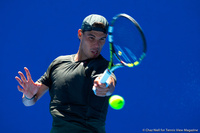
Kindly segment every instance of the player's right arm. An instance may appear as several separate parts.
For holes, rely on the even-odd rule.
[[[41,83],[37,82],[34,83],[31,77],[31,75],[28,69],[25,67],[24,69],[26,73],[27,79],[25,77],[23,73],[19,71],[18,73],[20,76],[20,78],[16,76],[15,78],[21,86],[20,88],[19,84],[17,87],[19,91],[23,93],[22,100],[24,105],[27,106],[31,106],[35,104],[37,100],[38,100],[47,92],[48,88],[47,86]]]

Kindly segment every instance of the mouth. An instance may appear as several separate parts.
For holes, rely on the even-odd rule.
[[[91,50],[91,53],[96,56],[98,55],[98,50]]]

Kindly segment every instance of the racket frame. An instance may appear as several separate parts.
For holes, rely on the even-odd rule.
[[[108,67],[104,72],[100,79],[101,84],[102,83],[106,83],[107,80],[112,73],[113,71],[117,69],[125,66],[128,67],[133,67],[139,65],[146,55],[147,46],[146,45],[146,40],[143,32],[138,22],[130,16],[124,13],[120,13],[122,14],[119,14],[115,16],[114,16],[108,29],[108,38],[110,50],[110,61]],[[141,35],[143,42],[143,48],[144,46],[143,52],[140,57],[139,60],[136,61],[132,63],[127,63],[121,60],[119,56],[116,54],[113,44],[113,36],[112,34],[114,30],[114,25],[115,21],[120,17],[124,17],[134,23],[134,24],[137,28]],[[115,56],[118,60],[121,63],[116,64],[113,66],[112,67],[113,63],[113,56]]]

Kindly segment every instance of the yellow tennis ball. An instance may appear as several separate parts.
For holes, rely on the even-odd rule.
[[[124,99],[122,99],[124,98],[118,95],[114,95],[110,97],[109,100],[109,104],[112,108],[117,110],[122,109],[125,103]]]

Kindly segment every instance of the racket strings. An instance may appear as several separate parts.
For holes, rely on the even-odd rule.
[[[116,20],[113,27],[115,27],[112,34],[115,52],[120,59],[124,61],[125,65],[129,64],[133,64],[134,62],[138,62],[142,53],[144,48],[142,42],[143,44],[143,41],[141,37],[141,34],[137,27],[133,22],[128,19],[124,17],[120,17],[116,19]]]

